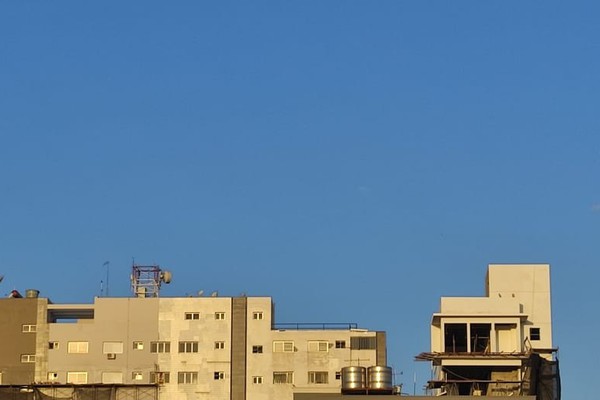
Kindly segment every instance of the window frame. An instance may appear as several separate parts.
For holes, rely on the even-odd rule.
[[[529,330],[529,339],[532,341],[540,341],[541,339],[541,328],[539,327],[530,327]]]
[[[199,320],[200,318],[200,312],[185,312],[184,315],[184,319],[187,320]]]
[[[292,371],[273,371],[273,384],[294,384],[294,372]],[[280,378],[284,378],[285,379],[280,379]]]
[[[254,311],[252,314],[252,319],[255,320],[263,320],[264,318],[264,312],[262,311]]]
[[[149,375],[149,382],[152,384],[166,384],[170,383],[170,372],[168,371],[151,371]]]
[[[295,350],[295,345],[294,341],[284,340],[275,340],[277,341],[273,341],[273,353],[293,353]]]
[[[37,325],[35,324],[23,324],[22,327],[22,333],[36,333],[37,331]]]
[[[215,319],[216,320],[225,320],[225,312],[219,311],[214,313]]]
[[[328,371],[308,371],[308,384],[323,385],[329,384],[329,375]]]
[[[198,353],[199,347],[199,342],[197,341],[179,341],[178,344],[178,353],[182,354],[185,353]]]
[[[68,371],[66,377],[66,383],[69,384],[75,384],[73,385],[82,384],[87,384],[88,382],[88,372],[86,371]],[[69,378],[75,375],[76,376],[80,376],[84,377],[84,382],[80,382],[78,378],[76,383],[71,379]]]
[[[150,352],[159,354],[160,353],[170,353],[171,347],[171,342],[169,341],[153,341],[151,342],[150,343]]]
[[[309,340],[307,344],[307,351],[310,352],[328,352],[329,350],[329,343],[328,341],[320,340]]]
[[[103,354],[123,354],[124,352],[124,346],[123,342],[119,341],[104,341],[102,345],[102,350]]]
[[[89,342],[87,341],[69,341],[71,342],[67,342],[67,353],[70,354],[88,354],[89,352]],[[73,371],[76,372],[78,371]]]
[[[20,358],[20,362],[23,363],[35,363],[36,361],[36,355],[34,354],[21,354]]]
[[[263,380],[263,376],[254,376],[252,377],[253,381],[253,384],[263,384],[264,378]]]
[[[197,384],[198,382],[198,372],[196,371],[179,371],[177,377],[177,384]]]
[[[213,378],[213,380],[224,380],[225,378],[225,372],[223,371],[214,371]]]

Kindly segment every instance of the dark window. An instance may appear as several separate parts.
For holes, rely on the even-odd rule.
[[[444,340],[445,350],[446,353],[450,353],[467,352],[467,324],[445,324]]]
[[[346,348],[346,344],[345,340],[336,340],[335,343],[335,348],[340,349]]]
[[[491,324],[471,324],[470,330],[470,334],[471,352],[481,353],[485,353],[490,351],[489,345],[490,341]]]
[[[252,346],[252,353],[256,354],[261,353],[263,353],[263,346],[261,345],[256,345]]]
[[[534,327],[530,328],[530,340],[541,340],[541,337],[540,328],[532,328]]]
[[[184,341],[180,341],[179,344],[179,353],[197,353],[198,351],[198,342]]]

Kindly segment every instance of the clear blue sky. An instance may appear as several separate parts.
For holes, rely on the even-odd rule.
[[[7,275],[0,290],[36,288],[56,302],[92,302],[105,272],[102,263],[110,261],[110,294],[128,296],[130,262],[157,263],[173,271],[173,283],[163,291],[166,296],[217,290],[224,295],[273,295],[277,304],[278,322],[355,321],[364,327],[388,331],[389,363],[404,374],[396,378],[411,390],[414,372],[421,386],[429,376],[427,364],[413,362],[413,355],[429,349],[429,321],[442,296],[482,296],[487,263],[547,262],[552,265],[555,345],[560,346],[565,399],[595,398],[599,351],[594,339],[600,330],[598,290],[600,279],[600,7],[597,2],[511,1],[302,1],[192,1],[160,2],[0,1],[0,273]]]

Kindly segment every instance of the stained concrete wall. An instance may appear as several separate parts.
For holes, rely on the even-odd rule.
[[[36,332],[23,332],[23,325],[28,325],[37,326],[38,298],[5,298],[0,300],[0,344],[0,372],[3,385],[10,384],[33,383],[35,379],[35,358],[30,358],[30,362],[22,362],[21,357],[23,355],[35,356],[36,352]]]
[[[68,372],[88,372],[87,383],[103,383],[111,372],[113,376],[120,374],[122,383],[149,383],[150,372],[154,371],[158,355],[150,353],[150,342],[158,339],[158,298],[96,298],[94,304],[87,306],[93,310],[94,319],[82,319],[72,322],[49,323],[48,341],[58,343],[58,348],[48,350],[47,370],[41,374],[57,373],[56,383],[66,383]],[[68,352],[69,342],[88,342],[88,352],[78,354]],[[109,359],[104,343],[122,343],[122,352],[115,353],[113,358]],[[142,372],[142,381],[133,380],[132,371]],[[134,349],[133,341],[143,342],[143,349]]]

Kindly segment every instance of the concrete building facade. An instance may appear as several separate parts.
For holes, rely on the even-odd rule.
[[[41,385],[114,385],[119,386],[156,385],[159,399],[224,399],[231,400],[292,399],[295,390],[339,393],[341,387],[340,372],[344,366],[357,365],[365,366],[386,365],[385,333],[359,329],[355,324],[309,326],[301,324],[278,327],[274,321],[272,298],[266,297],[193,297],[163,298],[153,297],[111,298],[97,297],[93,304],[53,304],[46,298],[0,299],[0,313],[5,330],[4,341],[16,344],[10,348],[3,348],[0,354],[0,375],[5,385],[23,385],[35,383]],[[148,392],[148,399],[155,399],[153,392]]]

